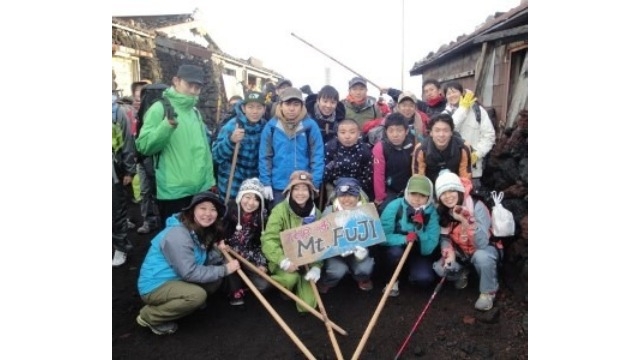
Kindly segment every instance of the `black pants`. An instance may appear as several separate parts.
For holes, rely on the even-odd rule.
[[[128,229],[127,224],[127,207],[125,191],[124,187],[120,181],[116,184],[112,184],[112,244],[115,249],[127,253],[134,247],[127,236]]]
[[[165,200],[157,199],[157,201],[161,219],[161,224],[158,224],[160,229],[164,229],[166,226],[166,220],[174,214],[182,211],[182,209],[188,207],[191,201],[193,196],[188,196],[179,199]]]

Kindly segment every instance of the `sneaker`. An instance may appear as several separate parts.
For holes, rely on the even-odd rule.
[[[466,288],[468,284],[468,281],[469,269],[465,268],[461,270],[461,273],[457,280],[456,280],[454,285],[456,289],[460,290]]]
[[[399,296],[399,283],[397,280],[393,285],[391,290],[389,294],[390,297],[395,297]],[[384,289],[383,287],[383,294],[386,290],[386,285]]]
[[[490,310],[493,306],[493,301],[495,297],[495,294],[483,293],[481,293],[475,304],[475,308],[479,310],[485,311]]]
[[[141,326],[150,328],[152,332],[158,335],[172,334],[176,332],[178,327],[177,323],[171,322],[167,322],[160,324],[156,325],[152,325],[147,322],[138,315],[136,319],[137,323]]]
[[[137,233],[142,234],[147,234],[151,231],[149,223],[146,221],[144,221],[142,225],[137,229]]]
[[[358,281],[358,288],[364,291],[369,291],[373,289],[373,284],[371,280],[366,280],[362,281]]]
[[[135,222],[134,224],[130,219],[127,219],[126,224],[127,222],[127,228],[130,230],[134,229],[136,226]]]
[[[243,301],[244,295],[244,291],[243,289],[239,289],[234,292],[230,295],[230,305],[236,306],[243,305],[244,305],[244,299]]]
[[[112,267],[117,267],[123,265],[126,261],[127,257],[127,253],[117,250],[115,250],[112,262]]]

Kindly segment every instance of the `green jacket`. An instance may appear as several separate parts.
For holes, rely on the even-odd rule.
[[[208,143],[204,122],[195,108],[198,98],[176,92],[174,88],[170,87],[162,93],[169,101],[178,115],[176,119],[178,126],[174,128],[164,118],[164,110],[161,102],[154,103],[144,115],[144,121],[136,145],[139,152],[147,156],[154,155],[154,163],[156,170],[157,198],[163,200],[171,200],[190,196],[209,189],[216,184],[214,175],[212,155]]]
[[[295,214],[288,204],[288,195],[285,199],[275,206],[269,216],[265,230],[261,237],[262,251],[268,261],[269,272],[274,273],[279,267],[280,262],[286,257],[280,239],[280,234],[282,231],[298,227],[302,225],[302,218]],[[320,210],[314,207],[314,213],[317,217],[316,220],[320,219]],[[314,266],[321,267],[322,261],[314,263],[308,264],[309,268]]]

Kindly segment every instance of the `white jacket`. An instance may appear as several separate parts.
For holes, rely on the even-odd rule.
[[[481,105],[480,108],[481,120],[478,124],[475,113],[472,108],[466,109],[459,107],[456,109],[447,104],[445,112],[452,114],[455,130],[459,132],[462,138],[472,146],[473,150],[477,152],[478,158],[477,162],[472,168],[472,178],[478,178],[482,176],[483,160],[487,153],[491,150],[495,143],[495,131],[487,112]]]

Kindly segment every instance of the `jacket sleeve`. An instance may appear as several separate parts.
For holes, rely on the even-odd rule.
[[[213,145],[212,149],[212,153],[214,161],[218,163],[223,163],[230,162],[232,158],[235,147],[235,145],[230,139],[231,136],[236,127],[236,122],[232,119],[223,127],[219,133],[217,138]]]
[[[374,190],[375,200],[376,201],[380,202],[385,200],[387,195],[386,192],[385,177],[386,179],[386,163],[384,157],[382,146],[383,146],[381,141],[375,144],[372,150],[373,164],[373,186]]]
[[[481,201],[477,201],[474,206],[475,228],[474,236],[476,248],[481,249],[489,246],[490,232],[491,221],[490,214],[488,209]]]
[[[135,144],[135,139],[131,131],[126,113],[122,106],[118,106],[117,113],[117,118],[118,124],[122,131],[123,136],[123,140],[122,157],[123,167],[127,175],[134,175],[136,172],[136,168],[135,157],[136,153]]]
[[[274,125],[270,119],[262,131],[259,149],[259,181],[265,186],[272,186],[272,179],[273,159],[274,155],[273,150],[273,143],[272,128]]]
[[[472,111],[471,113],[471,108],[463,108],[462,106],[458,106],[453,112],[451,111],[452,109],[448,104],[445,109],[445,112],[451,112],[454,124],[454,129],[459,129],[462,125],[467,119],[470,112],[475,118],[475,116]]]
[[[286,211],[285,207],[287,203],[281,202],[280,204],[275,206],[270,214],[264,231],[261,237],[261,243],[262,251],[269,263],[269,269],[273,271],[278,268],[281,261],[285,258],[284,251],[281,244],[279,233],[287,229],[285,221]]]
[[[195,258],[194,244],[186,229],[175,228],[168,232],[165,240],[161,245],[161,250],[169,264],[180,277],[187,282],[198,283],[207,283],[215,281],[225,276],[226,270],[225,265],[201,265],[196,263]]]
[[[437,211],[435,211],[434,205],[430,205],[429,208],[430,210],[429,215],[430,215],[428,224],[426,226],[426,230],[420,233],[420,246],[421,254],[425,256],[430,255],[437,246],[439,241],[440,233],[439,217]]]
[[[308,122],[311,127],[310,135],[311,137],[309,144],[310,148],[310,155],[309,157],[311,173],[313,177],[313,182],[316,189],[320,189],[323,179],[323,174],[325,165],[324,160],[325,155],[324,150],[324,145],[322,135],[316,122],[308,117]]]
[[[394,232],[396,227],[395,219],[399,207],[402,207],[402,203],[405,199],[399,198],[390,202],[385,208],[380,218],[385,235],[387,241],[381,244],[384,246],[400,246],[406,244],[406,235],[397,233]],[[403,222],[405,217],[404,210],[402,208],[403,214],[399,221]]]
[[[485,156],[491,149],[494,146],[496,137],[492,122],[488,114],[484,108],[480,107],[481,118],[479,139],[476,146],[474,146],[474,149],[477,150],[479,158],[484,158]]]
[[[158,101],[150,107],[148,111],[145,113],[143,125],[140,131],[139,137],[136,141],[136,146],[139,152],[146,156],[150,156],[155,154],[161,152],[168,143],[172,134],[175,129],[168,123],[170,122],[164,120],[164,109],[162,103]]]

